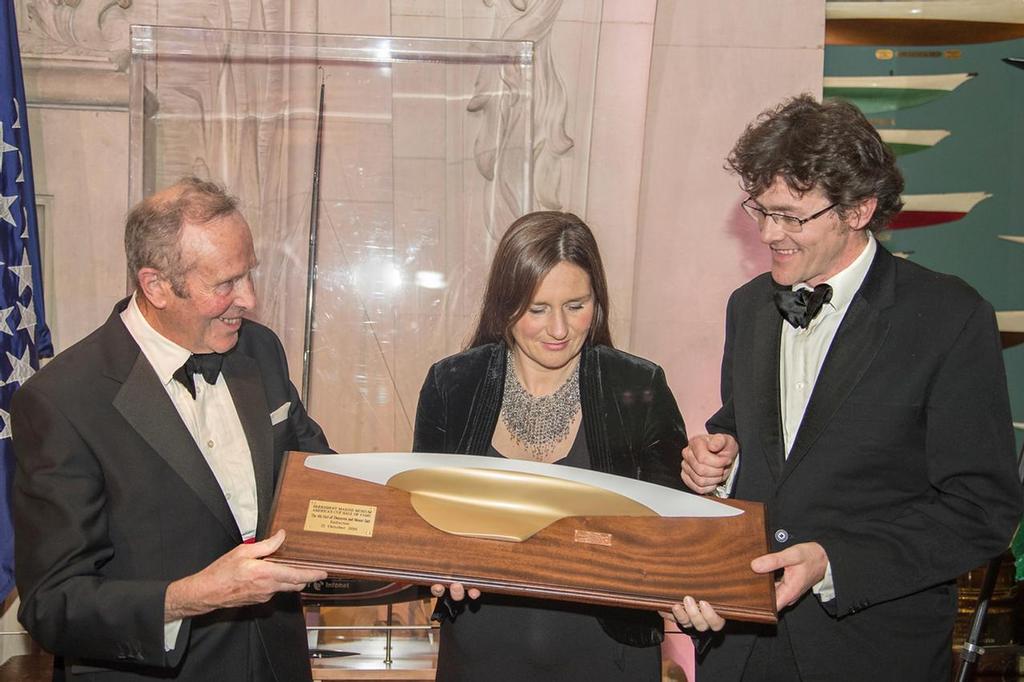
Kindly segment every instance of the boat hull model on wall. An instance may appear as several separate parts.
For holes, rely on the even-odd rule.
[[[904,206],[891,225],[892,230],[936,225],[960,220],[966,215],[980,202],[992,196],[985,192],[962,192],[954,193],[903,195]]]
[[[1010,40],[1024,37],[1024,0],[917,0],[919,1],[827,2],[826,7],[826,45],[907,45],[922,46],[977,43]]]
[[[904,76],[840,76],[824,77],[823,82],[824,96],[828,98],[841,98],[852,102],[867,115],[909,108],[930,102],[948,94],[975,76],[975,73],[953,73],[947,74]]]
[[[934,146],[950,135],[950,131],[938,129],[929,130],[895,129],[880,129],[878,131],[881,138],[897,156],[902,156],[925,150]]]

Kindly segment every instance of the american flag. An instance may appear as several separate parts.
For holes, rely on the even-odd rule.
[[[14,586],[14,542],[9,501],[14,468],[9,409],[13,392],[38,369],[40,357],[52,357],[53,350],[49,331],[45,323],[34,188],[32,177],[27,114],[14,6],[9,0],[0,0],[0,143],[0,462],[0,558],[0,598],[5,597]]]

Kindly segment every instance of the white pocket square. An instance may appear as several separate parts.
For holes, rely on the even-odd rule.
[[[270,413],[270,420],[272,426],[284,421],[288,416],[289,410],[291,405],[290,401],[283,404],[278,408],[274,410]]]

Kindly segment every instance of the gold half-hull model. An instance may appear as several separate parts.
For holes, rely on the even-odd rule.
[[[294,452],[287,455],[277,489],[267,534],[286,529],[285,543],[269,560],[296,566],[321,568],[331,575],[424,585],[457,582],[489,592],[652,610],[666,610],[689,595],[710,602],[724,617],[761,622],[776,621],[773,577],[752,572],[750,560],[769,551],[763,506],[754,502],[716,501],[624,478],[553,465],[524,466],[514,463],[497,472],[449,465],[482,459],[458,456],[377,454],[320,456]],[[431,457],[452,458],[444,468],[425,466]]]
[[[428,468],[405,471],[390,478],[387,484],[410,493],[411,503],[416,512],[433,527],[448,533],[469,537],[521,542],[560,519],[576,516],[657,516],[650,508],[624,495],[583,483],[531,473],[485,469]]]

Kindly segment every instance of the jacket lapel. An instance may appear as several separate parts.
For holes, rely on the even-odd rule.
[[[254,470],[257,493],[258,512],[257,537],[263,537],[270,510],[273,493],[273,431],[270,422],[270,410],[267,404],[258,366],[252,358],[237,352],[230,352],[225,356],[222,370],[249,446]]]
[[[147,443],[187,484],[221,524],[232,539],[241,542],[237,526],[218,483],[151,366],[139,349],[119,318],[119,311],[124,307],[120,303],[103,329],[108,350],[106,374],[123,383],[113,402],[114,406],[131,426]]]
[[[471,405],[465,427],[454,452],[483,456],[487,455],[492,438],[500,413],[506,369],[506,344],[496,342],[488,360],[484,380],[477,384],[476,394],[471,398]]]
[[[602,380],[603,373],[600,364],[600,356],[595,346],[587,343],[580,355],[579,386],[584,434],[585,440],[593,465],[594,470],[609,473],[618,473],[630,477],[638,477],[639,463],[634,460],[628,470],[616,472],[611,451],[608,429],[617,429],[625,433],[621,412],[614,415],[604,408],[602,398],[604,391]],[[629,453],[615,453],[622,455]]]
[[[808,454],[815,442],[831,421],[837,417],[837,413],[875,358],[889,330],[889,321],[880,313],[893,303],[895,292],[895,270],[892,256],[879,244],[874,260],[861,288],[854,297],[827,353],[785,467],[780,485]]]
[[[758,413],[763,415],[764,420],[757,429],[761,436],[761,446],[769,468],[776,481],[780,476],[784,460],[784,448],[782,436],[779,376],[781,326],[782,319],[771,297],[772,289],[769,284],[766,300],[758,309],[754,322],[754,329],[751,337],[754,341],[753,348],[749,349],[755,396],[763,396],[767,403]]]

